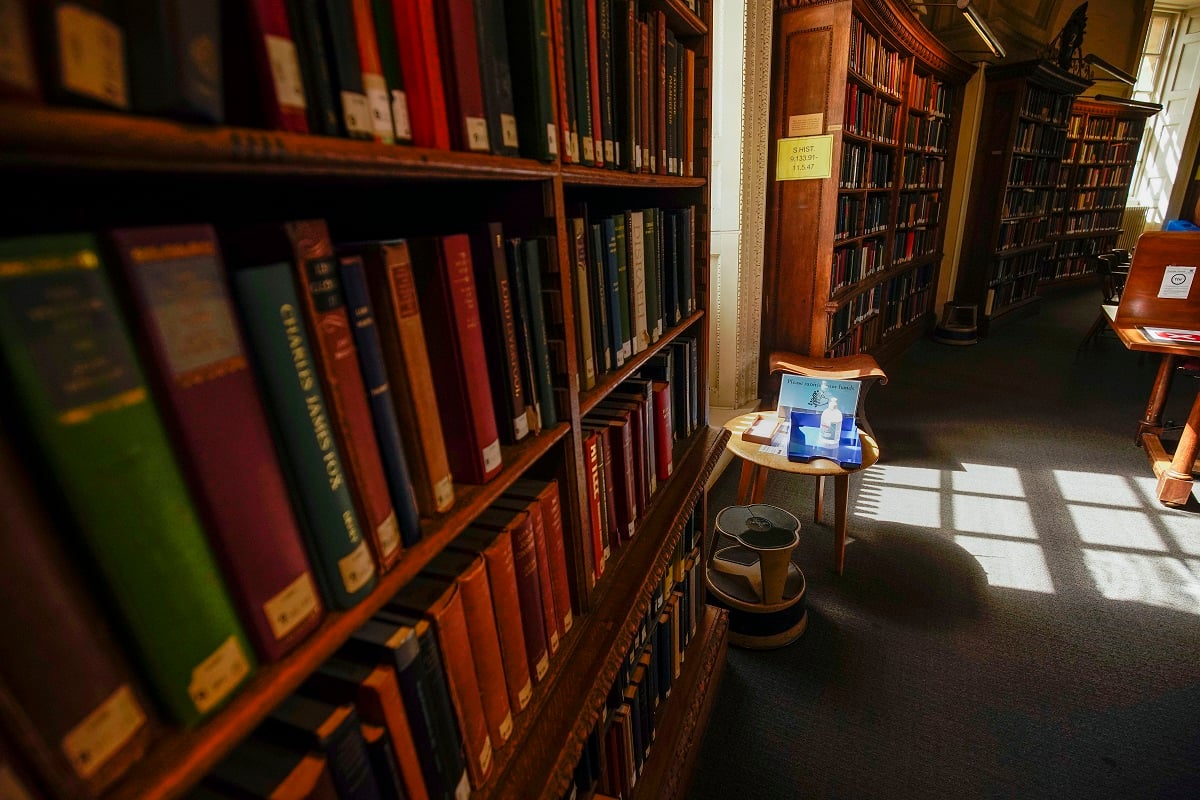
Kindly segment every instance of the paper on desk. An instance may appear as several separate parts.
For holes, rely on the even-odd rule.
[[[1196,271],[1196,266],[1169,265],[1165,267],[1163,279],[1158,292],[1158,298],[1165,299],[1188,299]]]

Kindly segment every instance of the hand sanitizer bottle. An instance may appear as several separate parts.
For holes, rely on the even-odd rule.
[[[839,443],[843,414],[839,409],[836,397],[831,397],[826,409],[821,413],[819,442],[821,446],[835,446]]]

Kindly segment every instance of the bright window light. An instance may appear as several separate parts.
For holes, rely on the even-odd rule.
[[[953,491],[978,494],[1001,495],[1011,497],[1026,497],[1019,471],[1015,468],[989,465],[963,464],[962,471],[955,471],[951,473]]]
[[[1155,528],[1151,518],[1144,512],[1091,506],[1072,505],[1068,507],[1080,539],[1086,544],[1165,553],[1168,548]]]
[[[1174,558],[1144,554],[1084,549],[1084,560],[1098,589],[1107,599],[1138,602],[1200,615],[1200,578],[1181,561]]]
[[[1190,515],[1184,516],[1162,515],[1159,520],[1166,527],[1175,547],[1185,555],[1194,556],[1200,556],[1200,519]]]
[[[886,484],[890,486],[905,486],[922,488],[937,489],[941,488],[941,471],[936,469],[883,465],[876,465],[866,472],[864,476],[864,483],[872,482]]]
[[[1128,479],[1122,476],[1100,473],[1054,470],[1054,475],[1064,499],[1070,502],[1094,503],[1108,506],[1139,507],[1141,504],[1137,495],[1130,486]]]
[[[1031,516],[1028,504],[1024,500],[956,494],[952,496],[955,529],[965,532],[979,533],[1026,539],[1038,539],[1037,531]]]
[[[941,515],[940,510],[941,496],[938,492],[889,486],[876,486],[872,497],[864,498],[868,494],[866,485],[855,504],[854,515],[882,522],[895,522],[918,527],[941,528]]]
[[[975,557],[987,574],[989,585],[996,587],[1010,588],[1050,594],[1054,593],[1054,586],[1041,546],[1032,543],[959,535],[954,537],[956,543]]]

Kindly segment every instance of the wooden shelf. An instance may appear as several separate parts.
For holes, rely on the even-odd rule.
[[[601,187],[606,186],[632,188],[696,188],[704,186],[707,181],[702,177],[688,177],[631,172],[583,166],[564,166],[560,169],[565,186],[584,186]]]

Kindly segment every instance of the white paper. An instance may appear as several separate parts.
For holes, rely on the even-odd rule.
[[[1157,297],[1164,299],[1187,299],[1189,295],[1195,277],[1196,267],[1190,266],[1169,265],[1165,267],[1163,279]]]

